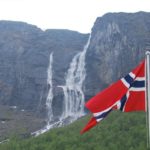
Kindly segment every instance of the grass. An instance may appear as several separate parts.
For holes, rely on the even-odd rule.
[[[117,111],[117,112],[114,111],[105,119],[98,125],[92,129],[88,132],[82,135],[80,135],[80,130],[85,126],[88,121],[90,117],[91,116],[87,116],[82,118],[75,122],[70,125],[61,128],[57,128],[53,129],[46,133],[37,137],[31,137],[27,139],[22,139],[15,136],[10,139],[10,142],[6,143],[0,145],[0,150],[146,150],[146,127],[145,114],[144,112],[128,113],[122,113]]]

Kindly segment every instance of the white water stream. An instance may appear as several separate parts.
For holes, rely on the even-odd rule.
[[[85,62],[85,58],[88,47],[90,43],[90,40],[91,36],[89,36],[89,38],[82,52],[77,53],[74,57],[71,62],[65,78],[65,85],[61,86],[57,86],[63,89],[64,96],[62,110],[62,115],[60,115],[59,120],[60,121],[54,122],[52,124],[53,118],[53,107],[52,109],[53,93],[52,74],[53,56],[52,52],[50,55],[50,59],[49,63],[48,72],[47,71],[48,77],[47,82],[49,86],[49,90],[46,102],[46,105],[48,114],[47,125],[43,128],[31,134],[37,136],[48,131],[50,129],[57,126],[61,126],[65,124],[67,119],[67,123],[70,123],[74,121],[85,114],[84,109],[84,101],[85,101],[83,89],[84,87],[84,82],[86,75]]]
[[[88,40],[88,41],[84,47],[83,51],[76,54],[72,60],[72,61],[70,64],[70,66],[66,75],[65,81],[66,79],[66,84],[63,86],[58,86],[61,87],[63,90],[64,94],[63,111],[62,115],[60,119],[61,120],[63,120],[69,117],[70,118],[70,122],[72,122],[85,114],[84,111],[84,101],[85,101],[83,89],[84,88],[83,86],[86,75],[85,64],[85,58],[86,54],[90,41],[90,36]]]
[[[49,129],[53,127],[51,124],[51,122],[53,118],[53,111],[52,107],[53,95],[53,88],[52,79],[53,73],[51,72],[53,72],[52,68],[53,62],[53,53],[51,53],[50,56],[49,60],[49,64],[47,72],[47,83],[49,87],[49,89],[46,101],[47,117],[47,123],[45,127],[35,132],[31,133],[32,134],[36,136],[37,136],[48,131]]]

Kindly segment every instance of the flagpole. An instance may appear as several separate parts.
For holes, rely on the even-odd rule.
[[[146,62],[145,67],[146,65],[145,70],[146,84],[146,92],[145,90],[146,95],[145,93],[146,97],[145,96],[146,100],[146,102],[145,100],[146,104],[146,117],[147,131],[147,146],[149,150],[150,148],[150,53],[148,50],[146,53]]]

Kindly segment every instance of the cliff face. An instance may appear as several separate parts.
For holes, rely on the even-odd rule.
[[[45,103],[48,91],[47,82],[47,70],[49,62],[49,56],[51,52],[55,53],[54,56],[53,78],[53,82],[54,86],[60,84],[61,86],[64,82],[64,75],[68,68],[71,60],[76,53],[82,50],[85,43],[89,35],[84,35],[77,32],[66,30],[49,30],[43,31],[35,26],[29,25],[25,23],[18,22],[0,21],[0,104],[5,105],[16,106],[20,109],[30,110],[41,116],[45,115]],[[59,90],[60,89],[56,89],[55,95],[58,96]]]
[[[87,54],[86,64],[87,70],[86,87],[87,99],[95,94],[113,82],[125,75],[133,68],[143,59],[145,55],[145,51],[149,48],[150,44],[150,13],[139,12],[134,14],[128,13],[108,13],[102,17],[98,17],[92,29],[91,38],[91,42]]]

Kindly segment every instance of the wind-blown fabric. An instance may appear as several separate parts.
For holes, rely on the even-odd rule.
[[[145,109],[145,61],[144,61],[140,64],[127,75],[123,78],[113,84],[99,93],[88,101],[86,104],[87,109],[88,109],[93,113],[93,117],[91,119],[85,127],[81,132],[82,133],[86,132],[87,131],[91,128],[98,124],[101,120],[105,118],[112,110],[116,109],[120,110],[124,112],[139,111],[145,111],[146,107]]]

